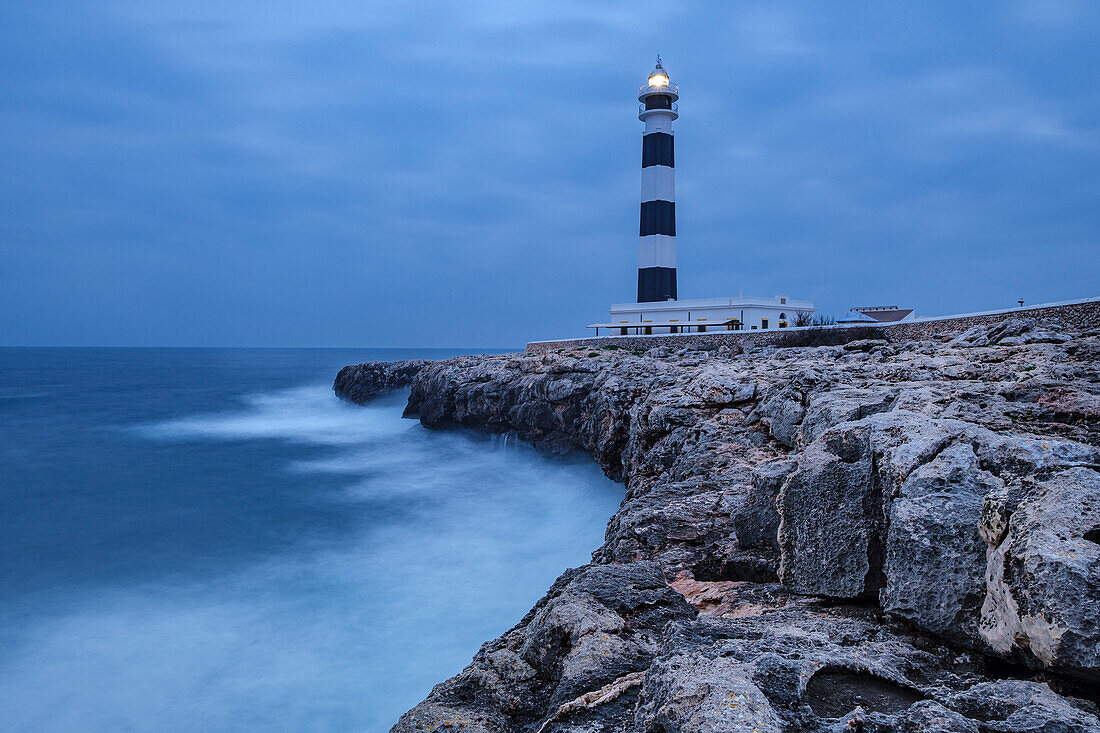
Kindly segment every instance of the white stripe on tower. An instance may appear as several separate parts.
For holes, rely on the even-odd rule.
[[[671,123],[678,117],[677,105],[678,87],[670,82],[658,56],[656,67],[639,91],[639,119],[644,121],[640,229],[638,289],[638,302],[658,302],[676,298],[674,148]]]
[[[674,167],[662,165],[651,165],[642,169],[642,181],[641,193],[643,202],[656,200],[675,201]]]

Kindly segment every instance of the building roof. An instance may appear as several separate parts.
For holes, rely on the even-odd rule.
[[[856,311],[843,318],[837,319],[836,323],[840,324],[855,323],[867,323],[872,324],[879,323],[882,322],[862,312]]]
[[[695,320],[674,320],[615,322],[589,324],[586,328],[629,328],[633,329],[651,327],[682,327],[715,326],[740,325],[740,320],[732,316],[731,318],[710,320],[703,319]]]
[[[608,312],[641,312],[665,310],[702,310],[714,308],[729,308],[733,307],[748,308],[758,307],[811,312],[816,312],[812,301],[798,300],[778,295],[773,297],[742,297],[678,300],[659,301],[636,303],[618,303],[611,306]],[[786,299],[785,303],[780,299]]]
[[[902,320],[913,313],[913,309],[898,309],[896,306],[888,309],[859,309],[859,312],[881,323],[890,323]]]

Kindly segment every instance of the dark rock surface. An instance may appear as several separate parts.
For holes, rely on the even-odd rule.
[[[398,731],[432,730],[450,723],[456,729],[475,731],[507,731],[524,729],[583,730],[612,730],[620,718],[631,712],[640,692],[638,672],[648,668],[661,645],[661,630],[672,620],[693,618],[697,612],[667,584],[658,564],[647,561],[624,565],[594,565],[566,572],[517,626],[499,638],[484,645],[470,665],[457,676],[435,687],[426,701],[402,717],[394,729]],[[595,706],[585,700],[586,695],[601,702]]]
[[[949,339],[836,347],[633,354],[618,350],[464,357],[418,366],[406,412],[430,427],[458,426],[517,434],[550,454],[584,449],[627,489],[590,566],[567,572],[517,627],[483,647],[470,666],[402,718],[394,730],[549,731],[1100,731],[1096,707],[1100,657],[1100,333],[1009,321]],[[355,392],[353,373],[343,391]]]
[[[394,362],[370,362],[348,366],[341,369],[334,381],[334,390],[338,396],[358,404],[363,404],[379,396],[408,386],[423,367],[433,362],[429,360],[418,359]]]

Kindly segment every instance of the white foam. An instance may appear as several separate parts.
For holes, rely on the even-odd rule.
[[[502,633],[526,612],[564,568],[586,563],[623,493],[592,462],[545,461],[515,439],[487,438],[460,432],[433,432],[400,417],[403,400],[399,397],[362,408],[341,404],[327,388],[311,387],[249,397],[240,408],[143,427],[142,433],[156,440],[282,440],[325,447],[317,458],[295,462],[291,467],[303,476],[303,491],[319,490],[304,477],[315,471],[347,477],[343,489],[324,488],[322,496],[347,503],[347,533],[299,546],[244,569],[189,582],[94,590],[72,600],[61,613],[44,614],[17,635],[18,643],[0,652],[0,729],[108,731],[272,730],[386,730],[436,683],[462,669],[483,641]]]
[[[181,418],[142,427],[142,432],[149,437],[165,440],[240,440],[277,439],[298,443],[324,445],[350,445],[383,435],[391,435],[410,426],[393,407],[397,398],[392,398],[364,407],[357,407],[338,400],[328,385],[314,385],[265,394],[249,395],[242,408],[218,413]]]

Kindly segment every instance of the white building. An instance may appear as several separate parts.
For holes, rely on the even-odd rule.
[[[677,300],[673,123],[678,117],[678,86],[672,83],[658,56],[657,65],[639,91],[639,119],[644,122],[637,302],[611,305],[609,322],[589,324],[599,336],[599,329],[609,329],[605,335],[626,335],[786,328],[795,324],[800,314],[810,315],[816,310],[811,302],[778,295],[772,298],[750,297]]]
[[[733,330],[766,330],[794,326],[800,314],[809,315],[816,311],[812,302],[777,295],[773,297],[743,297],[681,300],[658,302],[613,304],[609,311],[610,321],[589,325],[601,336],[599,329],[608,329],[602,335],[645,335],[657,333],[691,333]]]

